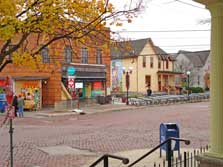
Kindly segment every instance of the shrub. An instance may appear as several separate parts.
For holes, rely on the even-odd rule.
[[[190,87],[190,91],[193,93],[203,93],[204,91],[202,87]]]

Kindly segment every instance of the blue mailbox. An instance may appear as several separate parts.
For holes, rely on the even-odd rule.
[[[161,123],[160,126],[160,143],[164,142],[166,140],[171,137],[179,138],[180,137],[179,130],[179,126],[177,124],[173,123]],[[174,142],[176,143],[172,143],[172,151],[174,151],[178,150],[178,155],[180,155],[180,145],[179,141]],[[164,145],[160,147],[160,158],[162,155],[162,150],[165,150],[166,152],[166,157],[168,156],[167,153],[167,146],[168,148],[167,144],[164,144]]]

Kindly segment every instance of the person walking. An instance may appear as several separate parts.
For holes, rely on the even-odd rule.
[[[24,116],[23,111],[24,113],[24,100],[22,96],[23,95],[19,95],[18,102],[18,109],[19,117],[23,117]]]
[[[13,98],[12,105],[14,108],[15,117],[19,116],[18,115],[18,98],[16,94],[15,94]]]

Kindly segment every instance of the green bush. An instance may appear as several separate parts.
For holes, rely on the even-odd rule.
[[[205,90],[201,87],[190,87],[190,91],[193,93],[203,93],[204,91]]]

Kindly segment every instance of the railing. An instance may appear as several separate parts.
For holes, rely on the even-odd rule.
[[[108,154],[106,154],[101,157],[91,165],[88,167],[94,167],[102,161],[104,161],[104,167],[109,167],[109,163],[108,159],[111,158],[121,160],[123,164],[128,164],[129,163],[129,159],[124,157],[114,155]]]
[[[171,141],[173,140],[177,141],[181,141],[185,142],[186,145],[189,145],[190,143],[190,141],[185,139],[177,138],[171,138],[173,137],[169,138],[160,144],[158,145],[147,153],[142,156],[133,162],[129,165],[126,167],[131,167],[133,166],[143,159],[148,156],[159,148],[165,144],[167,144],[167,155],[168,153],[167,159],[168,163],[168,167],[171,167],[172,165],[172,161],[171,159],[173,158],[171,158],[173,154],[173,152],[171,148],[172,148],[171,145]]]
[[[195,158],[196,156],[201,155],[206,152],[207,152],[210,147],[210,146],[206,145],[208,146],[202,147],[199,149],[195,149],[191,151],[187,150],[189,151],[184,151],[183,154],[179,154],[181,155],[177,157],[176,156],[174,160],[173,156],[171,159],[172,163],[171,162],[172,167],[199,167],[200,163]],[[166,167],[166,162],[164,159],[163,162],[155,162],[153,163],[153,167]],[[150,167],[152,166],[151,164]],[[148,166],[143,166],[146,167]]]

